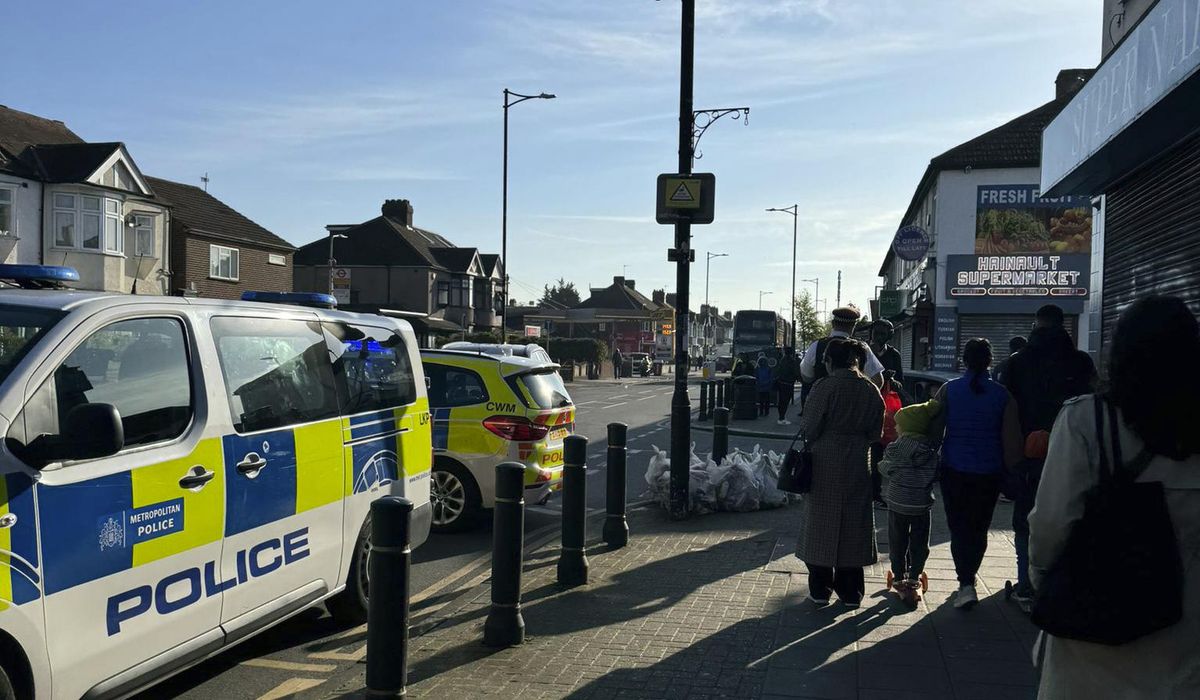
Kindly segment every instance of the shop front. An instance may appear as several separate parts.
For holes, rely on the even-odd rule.
[[[1200,0],[1160,0],[1145,12],[1059,116],[1043,132],[1042,186],[1051,195],[1094,195],[1101,211],[1092,259],[1094,292],[1087,308],[1094,327],[1091,349],[1098,354],[1110,341],[1119,313],[1136,299],[1157,293],[1179,296],[1200,312],[1200,118]]]

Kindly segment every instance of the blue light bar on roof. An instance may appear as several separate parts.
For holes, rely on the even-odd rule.
[[[80,278],[79,274],[74,268],[63,266],[35,265],[23,264],[1,264],[0,269],[0,280],[11,282],[20,287],[28,289],[59,288],[65,287],[65,282],[78,282]]]
[[[335,309],[338,304],[334,296],[322,293],[288,292],[247,291],[240,296],[243,301],[252,301],[270,303],[280,303],[318,308]]]

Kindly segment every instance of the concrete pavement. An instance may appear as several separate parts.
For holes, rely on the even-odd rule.
[[[1003,600],[1003,583],[1015,570],[1008,505],[998,507],[979,583],[981,603],[969,613],[953,609],[948,601],[956,585],[941,504],[935,505],[929,591],[917,609],[910,611],[883,589],[886,555],[867,571],[867,597],[860,609],[818,608],[806,600],[807,588],[804,566],[792,555],[799,503],[783,509],[744,514],[720,513],[673,523],[655,506],[631,514],[631,545],[610,553],[598,542],[599,520],[589,528],[591,579],[586,586],[564,590],[555,583],[556,541],[528,556],[524,577],[524,615],[530,640],[523,646],[499,651],[480,644],[490,594],[486,583],[461,594],[436,623],[411,640],[409,694],[415,697],[628,698],[918,698],[922,700],[1033,697],[1035,678],[1029,654],[1036,631],[1016,606]],[[364,666],[350,664],[301,697],[348,698],[363,696]],[[882,550],[886,551],[886,520],[878,510],[876,528]]]

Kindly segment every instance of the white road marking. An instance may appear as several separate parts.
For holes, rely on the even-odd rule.
[[[621,406],[626,405],[626,402],[621,402],[617,403],[602,407],[602,409],[609,409]]]
[[[647,396],[636,400],[641,401],[657,398],[658,398],[658,395],[650,395],[652,396]]]
[[[337,666],[326,664],[308,664],[277,660],[266,658],[246,659],[239,664],[247,666],[308,673],[327,673],[336,670]]]
[[[273,689],[260,696],[257,700],[279,700],[316,687],[325,682],[325,679],[296,678],[292,678],[280,684]]]

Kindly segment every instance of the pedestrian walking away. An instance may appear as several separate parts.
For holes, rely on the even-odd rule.
[[[1010,339],[1008,344],[1009,350],[1009,356],[996,365],[993,375],[993,379],[999,383],[1006,386],[1009,384],[1009,367],[1012,361],[1013,357],[1027,346],[1028,342],[1027,338],[1023,336],[1015,336]]]
[[[884,407],[878,389],[859,372],[854,340],[832,339],[826,348],[824,363],[828,376],[814,387],[800,419],[800,434],[807,442],[813,458],[812,487],[801,503],[796,555],[804,562],[809,573],[809,599],[820,605],[827,604],[834,591],[845,606],[857,608],[865,592],[864,567],[876,563],[877,557],[868,460],[869,445],[881,437]]]
[[[1065,400],[1093,392],[1097,379],[1094,363],[1088,354],[1079,350],[1064,327],[1062,308],[1051,304],[1039,308],[1027,346],[1011,357],[1005,372],[1005,383],[1018,405],[1024,446],[1022,458],[1006,479],[1005,489],[1013,500],[1012,522],[1017,560],[1016,584],[1012,591],[1012,599],[1027,612],[1033,600],[1033,590],[1028,578],[1028,515],[1033,506],[1042,471],[1051,429]]]
[[[1153,501],[1138,500],[1139,505],[1155,504],[1159,516],[1166,509],[1176,539],[1182,580],[1139,580],[1139,570],[1124,570],[1122,551],[1096,552],[1113,563],[1113,580],[1107,583],[1124,587],[1150,619],[1150,609],[1166,604],[1180,604],[1178,621],[1117,646],[1087,642],[1043,634],[1035,648],[1042,658],[1039,698],[1200,698],[1200,510],[1200,433],[1195,424],[1195,402],[1200,393],[1200,374],[1180,371],[1165,360],[1200,357],[1200,324],[1184,302],[1176,297],[1145,297],[1129,306],[1119,319],[1109,350],[1108,389],[1103,397],[1114,431],[1103,421],[1103,438],[1096,429],[1096,397],[1067,401],[1052,428],[1046,460],[1034,508],[1030,515],[1029,561],[1032,583],[1038,588],[1067,549],[1072,535],[1088,520],[1089,501],[1101,478],[1098,462],[1101,449],[1111,456],[1107,473],[1112,489],[1128,493],[1155,483],[1162,484],[1161,497]],[[1139,460],[1143,469],[1133,483],[1112,477],[1119,470],[1134,476]],[[1118,445],[1126,461],[1119,465],[1112,447]],[[1138,521],[1151,520],[1143,509]]]
[[[901,354],[899,350],[889,344],[895,333],[893,324],[889,321],[880,318],[872,324],[870,334],[870,348],[880,363],[884,370],[890,370],[898,384],[902,384],[904,379]]]
[[[888,543],[891,568],[886,579],[887,589],[895,588],[905,602],[915,606],[927,586],[924,567],[929,554],[929,539],[931,524],[931,510],[934,502],[933,487],[937,477],[938,456],[929,434],[934,419],[942,409],[936,400],[899,409],[894,419],[900,436],[887,446],[880,465],[888,480],[885,498],[888,510]]]
[[[612,359],[614,374],[614,378],[620,379],[622,374],[623,360],[623,356],[619,349],[614,348]]]
[[[800,377],[803,382],[801,392],[801,411],[816,382],[828,375],[824,362],[824,357],[828,344],[835,338],[850,339],[861,316],[860,311],[852,306],[835,308],[830,315],[831,335],[811,343],[806,350],[800,363]],[[878,386],[882,386],[884,367],[864,343],[852,341],[866,352],[865,362],[859,365],[862,374]]]
[[[954,600],[954,607],[968,610],[977,603],[976,576],[987,547],[987,537],[1005,469],[1015,464],[1021,453],[1020,429],[1016,403],[1007,390],[990,378],[989,369],[993,358],[990,343],[981,337],[967,341],[963,355],[966,371],[964,375],[945,384],[934,398],[942,405],[945,428],[942,448],[943,472],[941,482],[943,503],[951,538],[951,551],[959,584]],[[940,431],[935,429],[935,440]]]
[[[873,499],[876,509],[887,510],[887,505],[883,497],[883,490],[882,475],[880,471],[880,463],[885,449],[897,436],[895,416],[903,404],[898,384],[892,379],[892,370],[884,370],[884,382],[881,388],[881,395],[884,401],[885,409],[883,433],[881,439],[871,445],[871,473]]]
[[[756,387],[758,395],[758,415],[761,417],[769,415],[770,411],[772,389],[774,385],[773,374],[767,359],[763,354],[758,357],[755,373]]]
[[[786,419],[787,410],[793,400],[795,392],[795,382],[799,371],[795,350],[792,346],[785,346],[782,356],[776,368],[776,385],[778,416],[777,424],[782,425],[789,425],[790,421]]]

